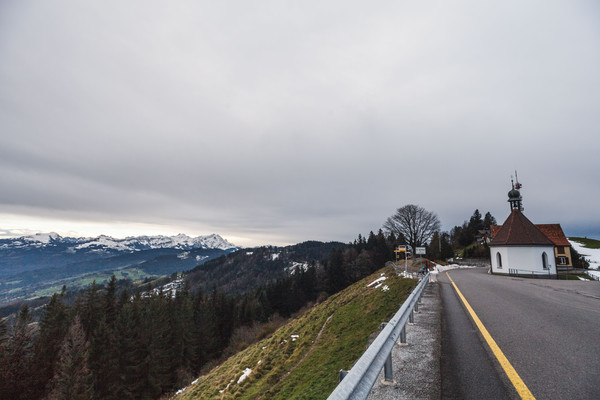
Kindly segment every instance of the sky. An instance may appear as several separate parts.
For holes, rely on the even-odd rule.
[[[526,216],[535,223],[560,223],[568,236],[600,237],[600,4],[596,0],[550,1],[312,1],[169,1],[141,0],[89,2],[1,0],[0,5],[0,238],[52,231],[69,236],[164,234],[186,233],[192,236],[217,233],[239,246],[291,244],[307,240],[348,241],[381,228],[386,218],[406,204],[416,204],[437,214],[445,231],[463,223],[478,208],[482,214],[489,211],[501,224],[510,212],[507,200],[511,177],[517,169]]]

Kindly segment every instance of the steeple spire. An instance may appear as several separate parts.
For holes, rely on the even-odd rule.
[[[519,183],[517,175],[517,171],[515,171],[516,184],[511,175],[511,182],[512,190],[508,194],[509,199],[507,200],[510,204],[511,210],[518,209],[519,211],[523,211],[522,201],[522,197],[519,190],[523,185]]]

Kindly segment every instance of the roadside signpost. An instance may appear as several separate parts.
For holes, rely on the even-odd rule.
[[[405,275],[407,272],[407,258],[408,246],[398,246],[394,251],[396,255],[396,264],[398,265],[399,258],[401,253],[404,253],[405,261]]]
[[[426,254],[426,248],[424,247],[416,247],[415,250],[415,254],[419,255],[419,265],[421,262],[421,256]]]

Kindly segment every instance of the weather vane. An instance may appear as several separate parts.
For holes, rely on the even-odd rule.
[[[520,190],[521,186],[522,188],[522,184],[520,184],[518,180],[517,172],[515,169],[515,179],[516,183],[514,187],[516,188],[514,189]]]

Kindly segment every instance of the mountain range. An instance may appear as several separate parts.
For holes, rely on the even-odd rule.
[[[95,280],[99,283],[109,278],[114,273],[118,279],[140,280],[153,276],[160,276],[191,269],[209,260],[239,249],[234,245],[216,234],[194,237],[181,234],[174,236],[143,236],[118,239],[103,235],[93,238],[83,238],[63,237],[55,233],[40,233],[33,235],[16,238],[0,239],[0,304],[51,294],[65,285],[70,289],[83,287]]]

